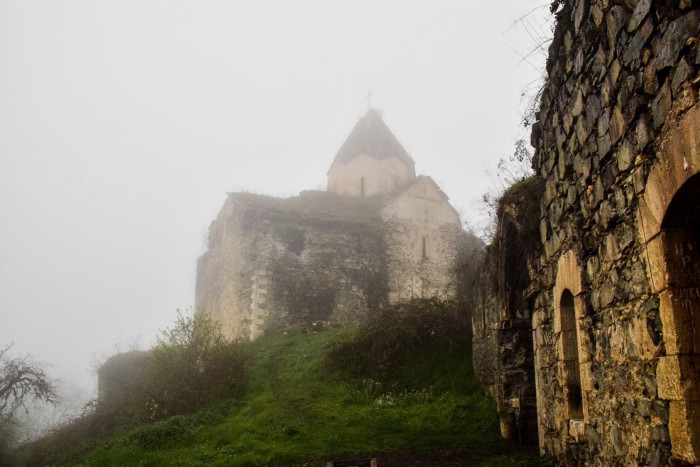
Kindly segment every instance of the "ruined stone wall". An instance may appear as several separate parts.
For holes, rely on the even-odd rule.
[[[503,194],[499,208],[496,233],[479,267],[473,298],[472,326],[473,330],[473,353],[475,374],[483,386],[496,402],[500,418],[502,436],[524,444],[534,444],[538,443],[533,342],[531,327],[532,302],[529,298],[530,274],[526,263],[538,249],[538,239],[535,235],[539,224],[539,201],[542,191],[542,180],[535,176],[521,182]]]
[[[265,247],[256,236],[251,234],[246,227],[249,222],[246,218],[252,215],[247,207],[233,197],[229,197],[209,230],[208,251],[198,260],[195,302],[195,312],[205,312],[218,321],[227,335],[233,338],[249,338],[251,331],[252,319],[251,306],[253,302],[252,285],[258,266],[255,260],[258,247]]]
[[[700,12],[695,1],[605,0],[571,0],[558,15],[558,22],[547,65],[548,75],[531,141],[536,150],[534,168],[545,180],[545,193],[541,201],[541,256],[531,263],[535,285],[533,321],[540,449],[563,464],[610,465],[666,465],[670,459],[700,464],[700,394],[698,380],[700,340],[694,329],[700,325],[699,299],[693,297],[699,289],[698,236],[671,244],[667,210],[682,187],[698,183],[700,130],[697,84],[700,55],[697,38],[700,24]],[[688,196],[680,209],[694,215],[683,222],[697,224],[698,197]]]
[[[130,351],[116,354],[104,362],[97,371],[98,381],[98,408],[101,414],[111,414],[124,411],[126,407],[132,407],[134,401],[142,400],[145,390],[146,378],[151,366],[151,354],[147,351]]]
[[[255,338],[266,329],[322,326],[329,323],[357,322],[370,307],[376,308],[385,302],[387,295],[386,248],[384,242],[384,230],[378,211],[377,200],[344,198],[326,192],[307,192],[296,198],[284,199],[242,194],[230,195],[221,212],[210,228],[209,251],[199,259],[197,277],[196,310],[210,313],[232,337]]]

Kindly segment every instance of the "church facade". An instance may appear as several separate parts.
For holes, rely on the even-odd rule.
[[[463,233],[459,216],[435,181],[431,177],[415,175],[414,161],[385,124],[376,110],[371,109],[357,123],[335,157],[328,172],[328,191],[303,191],[298,197],[284,198],[231,192],[209,230],[208,251],[198,260],[195,308],[219,321],[227,334],[235,338],[253,339],[271,329],[315,328],[337,323],[352,323],[384,305],[416,297],[452,297],[455,292],[454,270],[459,237]]]

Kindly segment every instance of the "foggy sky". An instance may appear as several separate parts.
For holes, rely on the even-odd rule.
[[[50,366],[49,375],[94,391],[93,361],[137,342],[146,349],[159,330],[171,324],[176,310],[193,306],[196,259],[204,252],[206,232],[228,193],[241,190],[288,197],[306,189],[323,189],[330,162],[357,120],[367,110],[366,91],[372,89],[372,105],[380,109],[387,124],[415,160],[417,174],[432,175],[467,221],[477,226],[483,213],[475,202],[492,184],[483,171],[512,152],[515,139],[528,136],[519,124],[524,107],[520,94],[540,77],[544,54],[533,51],[539,34],[548,33],[546,4],[535,1],[272,1],[0,1],[0,325],[0,346],[14,341],[14,354],[29,353]],[[534,13],[514,26],[514,21],[534,9]]]

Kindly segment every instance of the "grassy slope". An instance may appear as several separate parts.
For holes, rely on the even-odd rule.
[[[468,356],[435,349],[409,359],[404,367],[383,384],[372,380],[350,379],[339,374],[332,375],[323,369],[322,349],[347,330],[335,330],[316,334],[295,334],[263,337],[250,345],[253,354],[247,386],[238,397],[195,415],[176,417],[113,437],[81,461],[85,466],[166,465],[300,465],[307,462],[313,465],[324,465],[328,459],[401,451],[425,453],[446,450],[491,452],[498,451],[503,442],[498,437],[497,415],[492,404],[479,389],[471,371]],[[497,465],[540,465],[537,459],[498,458]]]

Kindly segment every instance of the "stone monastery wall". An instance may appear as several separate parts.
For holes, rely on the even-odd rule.
[[[386,252],[383,229],[376,204],[367,199],[349,198],[323,192],[304,192],[300,197],[284,199],[238,193],[231,194],[210,229],[209,249],[198,263],[196,295],[196,310],[208,313],[220,322],[225,330],[234,337],[255,338],[265,330],[277,327],[318,326],[328,322],[345,323],[359,321],[369,307],[376,307],[385,302],[387,293]]]
[[[502,395],[499,406],[524,373],[535,374],[537,434],[541,452],[565,465],[665,465],[670,462],[700,464],[700,190],[700,106],[698,102],[700,9],[695,1],[608,0],[570,0],[561,9],[547,65],[548,75],[532,137],[535,152],[534,169],[544,182],[539,214],[540,253],[529,258],[528,267],[531,284],[518,290],[528,310],[535,359],[507,360],[499,346],[512,341],[513,316],[498,293],[509,294],[510,290],[487,289],[481,325],[475,313],[475,355],[479,345],[496,357],[495,375],[489,378],[487,364],[477,357],[476,370],[492,393]],[[524,411],[520,420],[504,418],[504,434],[532,423]],[[520,400],[512,396],[510,413],[515,417]],[[501,228],[507,229],[508,214],[501,217]],[[505,368],[522,370],[513,377]]]

